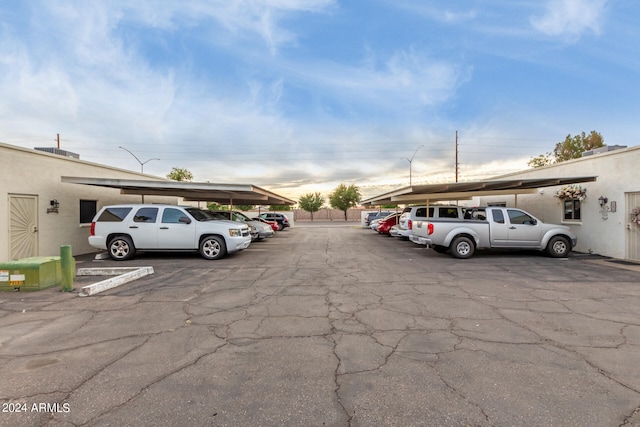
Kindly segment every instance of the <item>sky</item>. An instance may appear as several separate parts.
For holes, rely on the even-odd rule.
[[[195,0],[165,1],[3,0],[0,4],[0,142],[25,147],[55,147],[60,134],[60,148],[79,154],[80,159],[137,171],[163,177],[175,167],[188,169],[199,182],[252,184],[294,199],[314,191],[327,195],[340,183],[357,185],[365,198],[414,183],[455,182],[457,145],[459,181],[475,180],[526,169],[528,159],[552,150],[564,137],[597,130],[607,145],[636,146],[640,114],[640,3],[636,0],[430,0]]]

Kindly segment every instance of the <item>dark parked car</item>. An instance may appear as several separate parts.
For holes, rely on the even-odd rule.
[[[259,215],[259,216],[264,219],[268,221],[276,221],[279,227],[279,230],[282,230],[287,227],[291,227],[287,216],[281,213],[273,212],[266,212]]]

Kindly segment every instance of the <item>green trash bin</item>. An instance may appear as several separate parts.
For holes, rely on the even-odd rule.
[[[49,257],[33,257],[0,263],[0,291],[35,291],[47,288],[61,284],[62,274],[60,256],[51,256]]]

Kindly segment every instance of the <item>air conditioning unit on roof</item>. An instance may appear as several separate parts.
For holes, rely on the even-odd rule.
[[[600,154],[616,150],[623,149],[627,148],[627,146],[613,145],[611,146],[605,146],[586,151],[582,153],[582,157],[590,156],[593,155]]]
[[[50,153],[66,157],[78,159],[80,158],[79,154],[64,150],[54,147],[35,147],[34,149],[36,150]]]

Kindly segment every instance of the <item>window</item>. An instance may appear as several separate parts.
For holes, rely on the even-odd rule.
[[[565,199],[563,203],[563,216],[564,220],[581,220],[581,204],[580,200],[576,199]]]
[[[458,212],[457,208],[445,207],[441,207],[443,208],[439,208],[439,217],[444,218],[458,218]]]
[[[131,210],[131,208],[106,208],[102,213],[98,221],[101,222],[120,222],[124,220]]]
[[[234,220],[239,221],[251,221],[251,218],[248,217],[244,214],[240,212],[234,212]],[[379,218],[384,218],[386,215],[386,213],[384,212],[380,212],[380,214]]]
[[[180,218],[188,218],[181,210],[172,208],[165,208],[165,209],[162,216],[162,223],[178,223],[180,222]]]
[[[91,223],[97,212],[97,201],[93,200],[80,200],[80,223],[83,224]]]
[[[188,207],[184,209],[198,221],[206,221],[219,219],[216,214],[210,211],[201,209]]]
[[[493,217],[493,221],[500,224],[504,224],[505,222],[503,211],[498,209],[493,209],[491,210]]]
[[[513,210],[509,209],[508,212],[509,219],[511,224],[531,225],[535,225],[535,222],[533,218],[522,211],[517,210]]]
[[[158,208],[140,208],[136,213],[134,217],[134,222],[155,223],[157,218]]]

